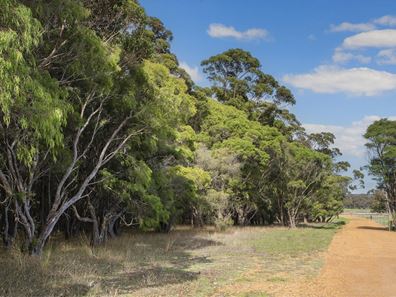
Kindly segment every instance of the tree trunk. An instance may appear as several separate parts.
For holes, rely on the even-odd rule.
[[[101,243],[100,236],[99,223],[97,219],[98,218],[94,218],[93,220],[92,227],[92,232],[91,245],[93,246],[97,246]]]
[[[288,217],[289,227],[291,228],[295,228],[297,227],[296,222],[296,216],[293,211],[288,211]]]
[[[72,231],[73,225],[74,217],[71,216],[66,213],[64,223],[63,229],[64,233],[65,240],[66,240],[70,239],[72,235]]]
[[[15,240],[17,234],[18,222],[14,217],[10,218],[9,215],[9,206],[8,204],[5,208],[4,215],[4,221],[3,238],[3,242],[6,249],[8,249],[12,247]]]
[[[104,217],[101,224],[100,224],[98,219],[96,217],[93,221],[92,239],[91,243],[93,247],[98,246],[106,242],[107,238],[108,228],[108,218]]]
[[[286,224],[285,216],[284,211],[283,201],[282,197],[278,197],[277,201],[278,203],[279,213],[279,217],[281,225],[285,226]]]
[[[296,228],[296,222],[295,218],[291,217],[289,219],[289,227],[292,228]]]
[[[117,218],[116,219],[112,219],[109,221],[108,230],[109,235],[111,238],[115,238],[117,234],[116,233],[116,229],[115,229]]]
[[[193,207],[192,210],[192,217],[191,219],[192,227],[203,227],[203,221],[201,213],[199,212],[197,208]]]
[[[121,211],[113,216],[109,219],[108,228],[108,233],[111,238],[115,238],[118,234],[118,223],[120,219],[124,212],[124,210]]]
[[[40,256],[41,256],[44,247],[46,242],[53,230],[59,219],[67,208],[64,204],[59,210],[56,210],[52,209],[48,215],[46,221],[46,222],[42,228],[40,234],[35,242],[35,244],[31,249],[31,255]]]
[[[25,232],[25,237],[26,235],[23,245],[23,250],[27,251],[32,249],[33,241],[36,234],[36,226],[34,221],[30,213],[31,206],[30,205],[30,201],[25,198],[21,201],[21,205],[16,198],[14,201],[15,211],[15,217],[21,224]]]

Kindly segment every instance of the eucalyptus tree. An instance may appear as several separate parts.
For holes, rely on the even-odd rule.
[[[313,133],[308,135],[309,146],[313,149],[319,152],[321,152],[330,156],[333,158],[335,158],[341,155],[340,149],[332,147],[334,145],[335,135],[329,132],[323,132],[321,133]]]
[[[99,244],[105,241],[107,233],[114,234],[113,228],[115,220],[125,216],[144,228],[153,227],[161,221],[166,221],[168,216],[157,193],[152,190],[153,178],[152,170],[156,170],[156,164],[152,164],[153,158],[157,164],[161,162],[160,158],[180,155],[184,154],[189,155],[188,148],[184,148],[181,142],[192,128],[186,125],[188,120],[195,112],[194,98],[187,94],[187,87],[183,80],[171,75],[169,69],[162,65],[146,61],[142,67],[148,87],[150,88],[151,98],[144,106],[142,112],[143,118],[139,118],[140,122],[144,124],[146,132],[135,139],[131,139],[124,147],[122,153],[99,172],[103,186],[101,191],[97,186],[93,188],[94,194],[87,198],[87,206],[89,210],[88,216],[82,217],[74,207],[74,212],[81,221],[92,223],[94,244]],[[99,212],[101,219],[97,220]]]
[[[47,240],[63,219],[72,217],[91,227],[93,244],[99,244],[115,234],[119,223],[147,228],[157,228],[167,231],[176,223],[190,222],[194,225],[213,223],[223,226],[233,221],[238,224],[271,223],[278,217],[294,226],[299,216],[308,212],[314,217],[329,217],[338,212],[345,182],[337,174],[349,164],[334,161],[340,152],[332,148],[334,136],[328,133],[305,135],[295,116],[286,107],[295,104],[294,95],[271,76],[262,72],[259,60],[241,49],[232,49],[201,62],[212,84],[211,88],[200,88],[194,84],[188,74],[179,67],[177,58],[170,50],[172,35],[158,18],[148,16],[136,0],[29,1],[25,0],[3,0],[0,4],[0,112],[0,202],[3,239],[7,245],[11,244],[18,228],[24,231],[25,246],[33,254],[41,254]],[[386,163],[391,165],[388,149]],[[373,174],[379,170],[373,162]]]
[[[135,45],[145,39],[136,34],[136,28],[131,28],[130,18],[135,14],[136,10],[133,2],[126,1],[122,10],[127,21],[119,22],[125,29],[117,31],[119,38],[105,39],[90,28],[90,18],[84,15],[81,20],[81,24],[74,22],[70,29],[78,32],[76,38],[68,42],[67,46],[73,59],[63,66],[65,73],[61,75],[72,79],[62,82],[69,90],[71,100],[74,110],[69,121],[68,134],[70,141],[65,144],[70,150],[71,156],[56,188],[51,209],[34,248],[39,254],[45,242],[61,215],[71,206],[83,199],[88,198],[96,183],[101,182],[97,178],[101,170],[132,141],[138,142],[145,135],[153,135],[154,131],[167,132],[164,118],[170,127],[178,116],[181,120],[189,115],[189,109],[193,108],[183,90],[183,82],[171,78],[164,66],[157,66],[142,59],[151,57],[139,57]],[[148,18],[146,25],[141,28],[145,34],[149,29],[154,37],[145,42],[153,42],[164,38],[159,23]],[[166,39],[158,45],[153,44],[154,52],[161,54],[164,50]],[[169,103],[173,104],[175,109],[181,109],[171,117],[173,111]],[[83,162],[87,157],[90,163]],[[155,84],[161,84],[161,89]],[[131,10],[126,9],[131,5]]]
[[[369,153],[369,162],[368,169],[370,174],[373,175],[376,180],[379,189],[384,190],[386,198],[385,199],[388,212],[392,215],[394,225],[396,221],[396,144],[396,121],[392,121],[387,119],[382,119],[377,121],[376,121],[368,127],[366,132],[364,135],[367,141],[366,146]]]
[[[349,192],[349,186],[351,182],[351,178],[350,177],[333,174],[328,174],[324,179],[322,183],[320,188],[315,194],[308,208],[309,212],[305,215],[313,221],[328,222],[342,213],[344,206],[344,200]]]
[[[374,190],[371,195],[372,195],[372,197],[370,207],[370,211],[373,212],[381,213],[385,213],[387,212],[386,199],[386,195],[383,190]]]
[[[262,200],[267,198],[262,188],[266,182],[266,174],[270,158],[269,152],[284,138],[276,128],[265,126],[256,121],[249,120],[248,115],[244,112],[236,109],[235,107],[222,104],[211,99],[208,102],[208,112],[202,123],[199,138],[208,148],[215,151],[221,149],[225,149],[236,156],[236,160],[240,163],[240,176],[234,180],[229,185],[229,204],[232,210],[234,221],[239,224],[248,224],[258,211],[258,205]]]
[[[211,88],[217,100],[248,112],[250,118],[263,124],[277,127],[287,133],[298,128],[299,124],[295,116],[288,111],[286,107],[295,104],[295,99],[292,93],[286,87],[279,84],[274,77],[262,71],[260,61],[248,52],[241,49],[231,49],[219,54],[211,57],[201,63],[204,72],[213,84]]]
[[[280,147],[273,156],[271,161],[270,178],[272,182],[270,187],[272,194],[276,199],[276,204],[278,208],[278,218],[280,222],[293,228],[297,225],[298,221],[304,213],[304,212],[311,203],[313,199],[323,187],[323,183],[332,172],[332,162],[329,156],[298,143],[293,143],[283,142]]]
[[[0,2],[0,25],[4,28],[0,32],[0,78],[1,82],[0,89],[0,135],[2,143],[0,151],[0,183],[5,199],[5,213],[6,217],[4,234],[6,244],[11,244],[12,238],[8,238],[9,230],[9,220],[13,220],[21,225],[25,233],[27,246],[31,244],[36,234],[37,228],[32,212],[35,196],[33,190],[36,181],[48,170],[44,166],[47,160],[56,156],[57,149],[62,145],[63,139],[62,128],[65,124],[69,106],[65,101],[66,93],[59,85],[58,81],[50,77],[45,71],[41,71],[34,56],[40,42],[43,27],[32,15],[30,10],[16,1],[9,0]]]
[[[58,221],[68,208],[80,201],[89,198],[100,180],[99,174],[133,139],[137,140],[156,129],[166,133],[160,118],[175,119],[169,116],[170,109],[162,99],[179,91],[164,88],[164,94],[160,97],[151,82],[150,69],[155,67],[143,61],[167,52],[167,43],[170,37],[159,21],[146,17],[141,7],[134,1],[107,1],[108,10],[101,10],[96,2],[56,1],[9,1],[1,2],[1,26],[5,28],[0,33],[6,42],[1,44],[2,74],[4,81],[1,100],[3,139],[5,143],[1,180],[5,193],[12,197],[16,217],[24,226],[27,236],[27,244],[32,253],[39,255]],[[55,178],[51,180],[49,210],[37,233],[36,223],[38,214],[32,214],[35,195],[31,193],[36,181],[43,173],[54,167]],[[49,159],[44,172],[39,170],[42,159],[46,160],[55,148],[58,154],[55,165]],[[182,94],[176,102],[187,116],[187,105],[183,105],[184,98]],[[156,76],[167,75],[166,71],[160,70]],[[109,14],[117,17],[109,19]],[[7,197],[7,204],[12,199]]]
[[[206,221],[215,225],[219,229],[223,229],[232,224],[232,217],[234,210],[232,202],[233,188],[236,183],[241,179],[242,170],[242,163],[239,159],[236,153],[227,148],[209,149],[204,144],[200,144],[196,152],[195,165],[203,169],[210,174],[210,183],[205,198],[206,204],[208,205],[207,210],[209,219]]]

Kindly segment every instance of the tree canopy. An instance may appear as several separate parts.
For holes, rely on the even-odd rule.
[[[212,85],[207,88],[198,87],[179,65],[177,58],[171,51],[172,34],[158,18],[148,16],[136,0],[70,1],[38,1],[4,0],[0,3],[0,169],[0,212],[1,232],[5,246],[20,244],[23,251],[39,256],[53,233],[61,230],[68,238],[89,230],[93,245],[98,245],[115,236],[124,228],[139,228],[145,230],[169,231],[177,224],[205,225],[212,224],[222,229],[230,225],[269,224],[277,223],[294,227],[302,220],[323,221],[330,220],[342,211],[342,202],[348,190],[349,179],[340,174],[350,165],[336,160],[340,153],[334,146],[334,135],[327,133],[307,134],[287,107],[296,104],[295,96],[271,75],[263,72],[260,61],[244,49],[231,49],[202,61],[202,67]],[[369,148],[378,153],[371,163],[371,172],[377,176],[388,193],[394,195],[394,122],[383,120],[370,127],[366,135]]]
[[[364,136],[367,140],[366,146],[369,152],[369,163],[368,168],[369,172],[377,181],[379,190],[383,190],[386,195],[384,198],[388,212],[393,216],[393,225],[396,221],[396,214],[395,216],[396,208],[396,121],[392,121],[387,119],[382,119],[377,121],[376,121],[368,127]]]

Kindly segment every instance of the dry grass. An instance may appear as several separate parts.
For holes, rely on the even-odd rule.
[[[15,250],[0,254],[0,296],[178,296],[269,296],[264,291],[275,292],[274,288],[282,286],[286,283],[315,275],[318,271],[322,261],[321,252],[326,248],[337,228],[304,228],[293,230],[282,228],[246,227],[248,228],[231,228],[227,232],[217,233],[210,229],[195,230],[181,229],[169,234],[146,233],[142,234],[126,234],[102,247],[94,249],[90,248],[86,240],[54,243],[48,247],[41,261],[22,254]]]

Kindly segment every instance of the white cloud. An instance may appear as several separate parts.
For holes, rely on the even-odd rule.
[[[267,30],[260,28],[251,28],[245,31],[237,31],[234,27],[221,24],[210,24],[207,32],[211,37],[216,38],[234,38],[240,40],[268,39],[269,33]]]
[[[189,74],[191,78],[194,82],[198,82],[202,80],[202,75],[201,75],[198,67],[197,66],[193,67],[189,66],[187,63],[183,62],[181,62],[179,66],[183,69]]]
[[[385,16],[378,18],[374,20],[374,23],[386,26],[395,26],[396,24],[396,16],[386,15]]]
[[[330,24],[330,32],[359,32],[370,31],[374,29],[375,29],[375,25],[370,23],[355,23],[343,22],[343,23],[336,25],[332,24],[331,26]]]
[[[373,96],[386,91],[396,91],[396,74],[391,73],[384,71],[380,71],[365,67],[353,68],[348,69],[335,66],[323,65],[314,69],[312,73],[294,74],[285,75],[283,79],[285,82],[290,84],[295,87],[302,89],[308,89],[317,93],[336,93],[340,92],[352,95]]]
[[[396,16],[389,15],[385,15],[385,16],[380,17],[365,23],[357,23],[343,22],[337,25],[331,24],[329,30],[331,32],[363,32],[375,30],[377,27],[377,25],[382,26],[387,26],[389,27],[396,26]]]
[[[377,56],[379,57],[378,63],[381,64],[388,64],[395,65],[396,63],[396,50],[394,49],[386,49],[380,51]]]
[[[375,121],[380,119],[380,116],[373,115],[371,116],[366,116],[362,119],[354,122],[350,125],[346,126],[331,125],[311,124],[303,124],[303,125],[308,133],[330,132],[334,134],[336,137],[334,146],[340,149],[343,154],[348,156],[352,156],[360,158],[364,157],[366,153],[365,145],[366,141],[363,136],[365,133],[368,126]],[[395,121],[396,116],[392,117],[388,118]]]
[[[349,61],[353,61],[354,60],[361,63],[366,64],[371,62],[371,57],[366,56],[359,54],[354,54],[349,52],[345,52],[340,48],[336,48],[332,58],[335,63],[345,63]]]
[[[386,29],[382,30],[375,30],[361,33],[345,38],[342,45],[345,48],[352,49],[373,47],[374,48],[383,48],[396,47],[396,30],[392,29]]]

